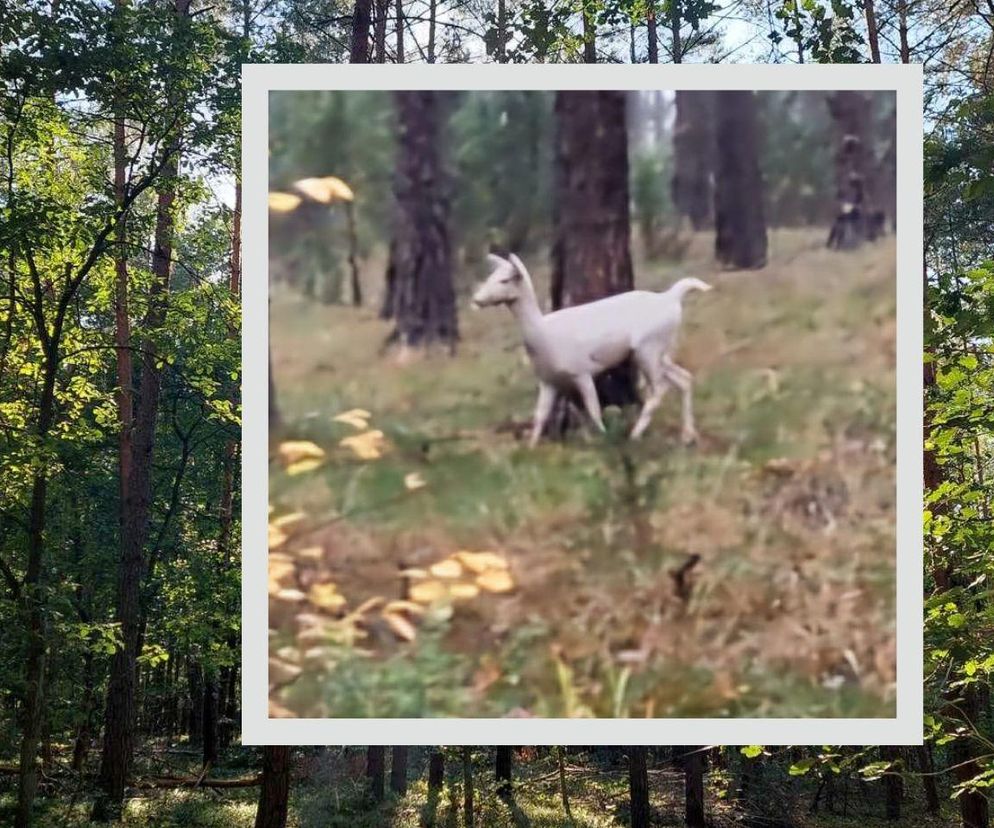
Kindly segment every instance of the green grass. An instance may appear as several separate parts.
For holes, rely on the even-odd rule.
[[[623,439],[634,412],[607,411],[608,435],[586,434],[530,450],[501,424],[529,420],[536,386],[510,315],[502,311],[461,313],[462,342],[455,358],[436,352],[404,362],[378,352],[390,327],[369,310],[317,305],[276,286],[272,301],[273,362],[287,438],[312,440],[329,454],[321,469],[288,477],[277,462],[270,467],[270,499],[275,515],[303,512],[284,551],[320,546],[320,560],[300,564],[299,583],[333,578],[353,609],[370,597],[397,598],[402,566],[426,566],[458,549],[495,550],[508,557],[517,586],[513,593],[460,603],[438,633],[402,644],[362,621],[367,639],[306,666],[302,677],[277,698],[298,715],[409,715],[413,704],[425,703],[422,715],[503,715],[518,706],[536,715],[893,716],[894,568],[894,241],[843,254],[824,250],[821,232],[777,232],[772,237],[770,266],[758,272],[716,273],[704,237],[696,238],[685,262],[637,265],[637,286],[657,289],[691,273],[715,284],[715,292],[688,298],[679,361],[696,375],[695,405],[702,444],[688,449],[679,444],[677,395],[668,396],[640,444]],[[331,418],[354,407],[366,408],[391,445],[383,458],[362,462],[337,444],[355,430]],[[670,572],[692,554],[701,555],[686,602],[677,597]],[[292,617],[275,622],[274,650],[300,662]],[[425,478],[426,488],[408,492],[402,481],[413,471]],[[546,275],[539,256],[526,257],[541,284]]]

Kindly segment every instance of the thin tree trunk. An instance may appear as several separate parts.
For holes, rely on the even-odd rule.
[[[405,42],[404,33],[405,19],[403,9],[403,0],[395,0],[395,10],[396,22],[395,35],[396,41],[395,52],[396,50],[395,62],[402,65],[405,61]]]
[[[983,765],[975,758],[982,749],[975,744],[972,736],[967,735],[958,738],[952,743],[950,752],[955,781],[961,784],[969,781],[983,772]],[[990,822],[988,800],[982,791],[973,790],[960,793],[958,799],[962,828],[989,828]],[[971,730],[977,725],[980,710],[976,689],[971,686],[953,692],[949,696],[961,696],[951,707],[966,729]]]
[[[630,800],[631,828],[650,828],[650,808],[647,769],[647,746],[631,746],[629,750],[629,788]]]
[[[390,0],[376,0],[376,12],[374,28],[374,59],[376,63],[381,64],[386,63],[386,39],[388,11],[390,4]]]
[[[497,746],[496,751],[495,765],[496,791],[499,798],[509,801],[513,798],[513,755],[511,746]]]
[[[585,64],[593,64],[597,63],[596,41],[596,23],[593,10],[584,5],[582,12],[583,38],[583,55]]]
[[[900,772],[900,767],[895,765],[900,761],[900,751],[897,747],[881,746],[881,755],[884,760],[891,762],[894,766],[884,775],[885,795],[885,817],[891,821],[899,821],[901,817],[901,809],[903,797],[903,782]]]
[[[216,673],[207,675],[203,688],[202,719],[203,739],[202,762],[204,769],[217,763],[219,754],[218,745],[218,735],[219,691]]]
[[[898,19],[899,48],[900,60],[901,64],[907,64],[911,62],[910,49],[908,38],[908,5],[907,0],[899,0],[897,5]]]
[[[472,748],[468,746],[463,746],[462,753],[463,793],[463,806],[464,828],[474,828],[475,822],[474,793],[474,783],[472,759]]]
[[[699,746],[690,746],[678,749],[680,761],[684,771],[685,787],[685,824],[691,828],[706,828],[704,800],[704,774],[706,766],[706,758],[703,748]]]
[[[263,763],[262,782],[255,824],[255,828],[285,828],[287,822],[290,782],[291,748],[284,746],[265,746],[263,750]]]
[[[428,786],[427,801],[422,812],[421,824],[426,828],[433,828],[436,822],[439,801],[444,783],[445,769],[444,753],[437,749],[432,749],[429,757],[428,776]]]
[[[764,201],[763,184],[759,166],[755,97],[751,91],[721,91],[716,93],[717,134],[716,205],[716,258],[727,267],[737,269],[763,268],[767,259],[767,236],[763,205]]]
[[[872,63],[881,64],[878,29],[876,18],[874,0],[863,0],[868,42],[870,49]]]
[[[188,683],[189,713],[187,732],[190,745],[202,746],[204,733],[203,704],[204,687],[202,667],[198,659],[193,658],[188,662],[187,679]]]
[[[372,11],[372,0],[355,0],[355,4],[353,9],[350,50],[350,63],[360,64],[369,63],[369,39]]]
[[[507,37],[506,0],[497,0],[496,41],[495,55],[498,63],[507,63],[507,53],[506,49]]]
[[[392,791],[400,796],[406,795],[407,789],[407,776],[408,750],[407,746],[396,746],[392,748],[390,782],[390,786]]]
[[[385,791],[384,787],[385,777],[385,747],[380,745],[367,747],[367,754],[366,775],[369,782],[369,788],[372,799],[376,802],[381,802],[384,798]]]
[[[852,249],[875,237],[875,231],[870,218],[874,210],[874,188],[872,178],[870,119],[871,114],[869,98],[863,92],[848,90],[833,93],[825,99],[835,125],[836,141],[835,166],[837,213],[826,246],[837,249]]]
[[[940,801],[934,773],[934,764],[931,753],[931,743],[913,747],[921,775],[923,790],[927,812],[934,815],[940,813]]]
[[[647,28],[647,37],[648,63],[653,64],[659,64],[657,23],[656,10],[656,4],[655,0],[649,0],[647,8],[647,14],[646,18]]]
[[[436,61],[436,30],[437,8],[437,0],[429,0],[428,42],[427,45],[427,62],[433,65]]]
[[[681,30],[681,19],[680,0],[669,0],[670,8],[669,20],[670,24],[672,44],[672,63],[677,64],[682,63],[683,54],[682,53]]]

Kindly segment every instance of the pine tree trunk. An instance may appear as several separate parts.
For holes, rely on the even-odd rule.
[[[367,746],[366,776],[369,782],[370,795],[375,802],[380,802],[384,799],[385,765],[385,746]]]
[[[462,752],[463,794],[463,818],[464,828],[474,828],[475,822],[474,789],[474,783],[472,759],[472,747],[464,746]]]
[[[369,62],[369,37],[371,21],[372,0],[355,0],[352,19],[350,51],[349,63],[364,64]]]
[[[630,252],[630,230],[626,120],[626,93],[615,91],[556,92],[555,105],[554,234],[552,258],[551,297],[553,309],[578,305],[633,289],[633,276]],[[634,368],[629,361],[600,375],[596,380],[601,406],[638,404]],[[559,437],[576,425],[564,400],[550,416],[549,432]]]
[[[388,341],[404,348],[443,344],[453,351],[458,338],[458,331],[453,283],[449,219],[449,187],[443,164],[442,135],[448,103],[443,93],[429,91],[397,92],[395,98],[399,119],[399,139],[394,186],[396,209],[390,266],[393,285],[387,297],[396,326]]]
[[[114,654],[108,686],[100,774],[100,791],[94,804],[93,819],[101,821],[117,818],[123,805],[124,791],[132,758],[135,721],[136,670],[141,626],[141,593],[145,572],[145,547],[148,537],[152,490],[153,458],[161,376],[154,338],[150,337],[143,343],[137,405],[134,412],[130,467],[126,472],[122,492],[120,527],[120,550],[116,610],[122,644]],[[164,325],[170,284],[173,245],[175,188],[179,159],[179,138],[174,135],[167,145],[157,202],[152,261],[153,276],[145,322],[147,331],[156,332]],[[189,0],[175,0],[177,37],[188,21]]]
[[[874,189],[872,177],[872,148],[870,99],[863,93],[856,91],[838,91],[827,97],[829,110],[835,124],[836,140],[835,167],[837,212],[827,243],[828,248],[851,249],[876,238],[875,226],[871,218],[875,208]]]
[[[885,795],[885,817],[891,821],[899,821],[901,817],[901,809],[903,797],[903,782],[900,772],[900,767],[893,767],[884,775]],[[881,755],[883,759],[892,763],[897,763],[900,758],[900,751],[897,747],[881,746]]]
[[[263,770],[260,797],[254,828],[285,828],[287,822],[290,781],[291,748],[284,746],[266,746],[263,750]]]
[[[585,64],[593,64],[597,63],[596,41],[596,22],[593,11],[585,6],[582,11],[583,41],[583,55]]]
[[[439,750],[433,748],[429,756],[427,801],[422,814],[421,824],[427,828],[433,828],[436,821],[439,800],[441,795],[444,782],[445,770],[444,754]]]
[[[376,63],[381,64],[386,63],[386,36],[388,11],[391,0],[376,0],[376,12],[374,28],[374,59]]]
[[[648,63],[653,64],[659,64],[658,47],[658,38],[656,8],[655,0],[649,0],[647,8],[646,20],[647,26],[647,41]]]
[[[496,750],[495,767],[496,789],[498,797],[508,801],[513,800],[513,759],[512,748],[508,746],[498,746]]]
[[[881,63],[878,28],[876,18],[874,0],[863,0],[864,11],[867,30],[867,38],[871,55],[871,62],[877,64]]]
[[[689,746],[676,749],[679,762],[684,771],[685,789],[685,824],[691,828],[706,828],[704,800],[704,775],[706,764],[706,757],[702,746]]]
[[[631,746],[629,750],[629,788],[630,798],[631,828],[650,828],[650,808],[647,769],[647,748],[643,746]]]
[[[897,6],[898,18],[899,49],[900,61],[903,65],[911,62],[910,47],[908,37],[908,5],[907,0],[898,0]]]
[[[216,675],[209,675],[204,682],[202,715],[203,743],[202,759],[203,767],[216,764],[219,756],[218,745],[218,736],[219,690]]]
[[[750,91],[720,91],[715,94],[717,164],[715,174],[716,257],[724,266],[735,269],[752,269],[764,267],[767,260],[767,234],[764,213],[763,183],[759,166],[755,95]]]
[[[437,9],[437,0],[429,0],[428,42],[427,43],[427,62],[433,65],[436,61],[436,31]]]
[[[402,65],[405,61],[405,44],[404,31],[405,19],[403,11],[403,0],[395,0],[395,8],[396,24],[395,33],[396,41],[395,52],[396,50],[395,62]]]
[[[408,752],[407,746],[396,746],[392,748],[390,783],[391,790],[400,796],[406,795],[407,789],[407,774]]]
[[[677,91],[675,95],[676,105],[676,121],[673,134],[674,170],[671,186],[673,202],[679,212],[688,217],[694,230],[699,231],[713,227],[713,210],[714,194],[713,173],[715,161],[714,93],[703,91]]]
[[[669,0],[670,6],[670,15],[669,19],[670,25],[672,45],[672,63],[677,64],[682,63],[683,55],[683,48],[681,38],[681,27],[680,0]]]
[[[507,53],[506,49],[507,37],[506,0],[497,0],[497,18],[496,22],[497,26],[496,37],[496,59],[498,63],[507,63]]]

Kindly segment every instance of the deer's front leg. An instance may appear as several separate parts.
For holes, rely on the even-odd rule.
[[[554,387],[545,383],[540,383],[538,396],[534,415],[533,424],[530,440],[530,447],[534,448],[539,441],[554,404],[556,396]]]

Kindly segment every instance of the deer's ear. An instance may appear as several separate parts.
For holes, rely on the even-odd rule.
[[[487,260],[494,268],[505,266],[508,262],[499,256],[492,253],[487,253]]]

